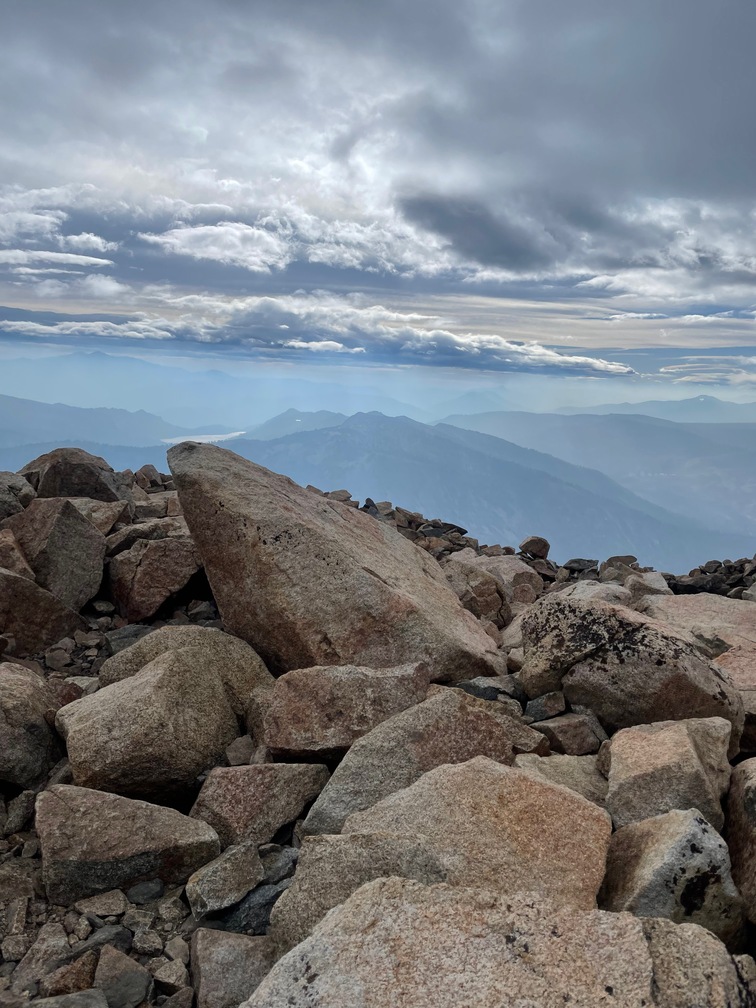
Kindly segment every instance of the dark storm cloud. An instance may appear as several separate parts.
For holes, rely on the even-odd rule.
[[[640,338],[639,322],[659,333],[658,316],[692,314],[694,301],[719,310],[750,308],[756,264],[756,132],[749,128],[756,73],[752,52],[756,7],[741,0],[638,0],[633,5],[584,0],[415,0],[319,0],[168,0],[107,5],[96,0],[8,0],[3,7],[4,58],[0,70],[0,304],[140,317],[138,339],[153,331],[176,338],[223,338],[222,326],[239,324],[245,297],[286,299],[296,292],[369,293],[379,308],[393,297],[469,296],[499,294],[503,308],[520,298],[546,303],[585,302],[587,319],[600,301],[619,302],[612,325],[627,326],[627,342]],[[505,321],[492,332],[473,331],[460,297],[453,321],[391,319],[388,328],[415,333],[408,342],[357,326],[353,343],[341,332],[347,302],[316,332],[323,341],[407,360],[494,359],[485,339],[503,338],[503,364],[513,335]],[[534,308],[530,330],[542,343],[554,338]],[[255,346],[278,346],[275,333],[259,325]],[[194,297],[199,322],[184,324],[187,297]],[[523,353],[512,352],[509,365],[525,366]],[[585,329],[565,338],[592,339]],[[442,331],[455,333],[449,352]]]

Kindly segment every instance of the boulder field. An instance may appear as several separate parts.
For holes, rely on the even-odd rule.
[[[458,525],[370,499],[361,505],[344,490],[307,489],[217,446],[187,442],[169,450],[170,475],[149,467],[121,474],[80,449],[60,448],[0,477],[0,1008],[287,1008],[595,1008],[756,1008],[756,558],[708,563],[676,577],[640,567],[634,556],[552,562],[545,538],[529,534],[518,547],[481,544]]]

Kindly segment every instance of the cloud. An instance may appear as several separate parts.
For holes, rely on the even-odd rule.
[[[290,340],[357,348],[425,362],[566,368],[572,352],[549,364],[523,346],[639,346],[651,340],[745,340],[756,280],[756,134],[747,128],[756,69],[752,54],[756,7],[743,3],[717,8],[705,0],[639,0],[633,5],[543,0],[539,3],[437,0],[433,3],[260,0],[251,8],[234,0],[138,0],[113,8],[84,0],[48,5],[42,20],[34,4],[13,3],[3,15],[8,48],[0,67],[0,302],[80,313],[108,310],[155,321],[156,332],[182,338],[283,348],[264,334],[266,314],[289,316]],[[362,294],[359,320],[294,293],[326,289],[343,308],[345,293]],[[190,295],[224,307],[192,321],[179,298]],[[369,318],[369,305],[401,306],[403,319]],[[259,299],[245,330],[239,307],[250,294]],[[482,325],[476,319],[483,296],[498,304]],[[455,299],[451,322],[433,307]],[[323,356],[329,351],[290,346],[289,351]]]

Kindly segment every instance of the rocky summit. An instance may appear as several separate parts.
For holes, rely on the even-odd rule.
[[[54,449],[0,480],[0,1008],[148,1008],[564,1008],[747,1008],[756,1006],[756,585],[756,557],[707,562],[686,574],[643,569],[632,555],[554,561],[538,529],[523,529],[520,545],[483,544],[458,525],[380,500],[355,501],[347,490],[305,487],[214,445],[185,442],[169,450],[169,475],[152,467],[120,472],[79,448]]]

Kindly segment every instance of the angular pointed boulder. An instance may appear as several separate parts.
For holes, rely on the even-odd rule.
[[[355,665],[379,668],[428,659],[434,679],[449,681],[495,672],[503,662],[480,623],[461,606],[438,563],[387,525],[335,501],[311,493],[287,479],[217,446],[185,442],[171,449],[167,455],[188,525],[197,545],[226,628],[253,645],[271,670],[284,671],[318,665]]]

